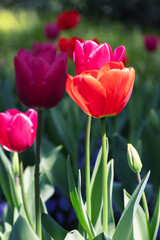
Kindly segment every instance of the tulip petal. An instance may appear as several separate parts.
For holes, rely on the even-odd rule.
[[[125,54],[125,47],[124,46],[121,46],[117,47],[114,51],[113,57],[113,61],[119,62],[123,61]]]
[[[43,103],[42,105],[46,108],[50,108],[55,106],[60,100],[63,96],[65,91],[65,87],[67,78],[67,72],[66,68],[67,56],[65,53],[60,53],[56,58],[56,59],[50,67],[48,71],[44,77],[44,83],[46,83],[43,87],[43,91],[42,95]]]
[[[11,118],[12,117],[8,115],[10,114],[0,113],[0,143],[4,149],[9,150],[11,150],[11,148],[7,133],[7,131],[6,130]]]
[[[104,43],[105,44],[100,44],[97,48],[92,51],[88,58],[88,68],[91,69],[99,69],[106,64],[110,62],[110,50],[108,46],[108,44]]]
[[[88,114],[93,116],[94,117],[98,118],[99,117],[102,115],[105,103],[105,91],[104,89],[98,81],[94,78],[90,76],[79,75],[75,77],[74,77],[72,81],[71,82],[71,88],[70,86],[73,96],[74,94],[74,99],[72,99],[76,101],[77,104],[81,103],[82,109],[83,110]],[[76,100],[77,98],[78,100],[77,102]]]
[[[119,113],[124,107],[127,103],[129,99],[130,95],[132,91],[134,79],[134,76],[131,77],[130,70],[126,68],[122,69],[124,70],[114,69],[116,70],[113,69],[109,71],[104,73],[104,74],[99,80],[99,81],[106,90],[106,103],[104,111],[104,114],[105,116],[110,115],[115,115]]]
[[[33,144],[33,142],[35,134],[33,128],[33,124],[31,121],[25,114],[19,113],[14,116],[7,127],[7,132],[8,138],[10,142],[11,149],[14,149],[14,151],[20,152],[25,150]]]

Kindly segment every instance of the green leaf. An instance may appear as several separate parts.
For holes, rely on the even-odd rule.
[[[143,240],[147,240],[149,239],[148,235],[148,231],[147,226],[145,214],[141,206],[139,205],[133,220],[133,235],[134,239]],[[125,207],[126,207],[131,197],[124,189],[124,201]]]
[[[15,183],[15,180],[14,175],[12,171],[12,167],[10,162],[6,155],[5,154],[1,146],[0,148],[0,184],[3,192],[6,198],[8,203],[13,207],[17,207],[19,209],[21,203],[18,195]]]
[[[64,240],[64,239],[68,232],[63,228],[52,218],[48,215],[44,213],[42,215],[42,224],[45,230],[49,235],[51,237],[56,240],[56,239],[59,240]]]
[[[132,229],[133,219],[137,209],[139,205],[140,200],[143,192],[148,180],[150,173],[150,171],[137,187],[133,193],[128,204],[123,212],[118,224],[116,228],[115,232],[113,236],[113,240],[130,240],[130,236]]]
[[[110,240],[112,239],[108,237],[110,236],[108,236],[104,233],[102,233],[98,235],[92,240]]]
[[[39,239],[32,229],[27,221],[23,217],[19,216],[17,220],[13,226],[13,227],[9,240],[27,240],[25,239],[34,240],[39,240]]]
[[[101,189],[102,183],[102,166],[101,162],[102,154],[102,149],[101,147],[97,157],[93,171],[91,181],[91,211],[92,213],[91,220],[94,226],[95,226],[96,223],[102,206],[102,187]]]
[[[103,231],[102,218],[102,188],[99,186],[102,186],[102,166],[101,161],[102,153],[102,149],[100,149],[100,150],[97,157],[94,169],[92,174],[91,183],[91,196],[92,216],[92,222],[95,228],[95,230],[97,234],[102,232]],[[115,224],[112,206],[112,199],[113,185],[114,171],[113,160],[112,160],[108,162],[107,167],[108,187],[108,232],[109,236],[112,236],[114,232],[115,228]],[[95,207],[96,205],[96,209]]]
[[[77,230],[72,230],[74,231],[69,232],[65,238],[64,240],[85,240],[82,236]]]
[[[90,238],[93,238],[95,234],[94,231],[93,227],[90,222],[85,210],[84,207],[81,197],[78,195],[72,171],[70,160],[68,158],[67,165],[68,178],[69,188],[70,196],[72,204],[76,213],[77,217],[79,221],[79,222],[86,231]]]
[[[157,239],[157,235],[160,222],[160,187],[159,189],[157,199],[156,205],[153,216],[151,224],[151,238],[152,240],[156,240]]]

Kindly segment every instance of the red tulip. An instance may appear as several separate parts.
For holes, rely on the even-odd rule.
[[[66,52],[68,56],[69,57],[73,59],[73,53],[75,49],[75,46],[76,40],[82,41],[84,40],[78,37],[73,37],[69,39],[65,38],[61,38],[63,37],[59,38],[59,42],[58,43],[60,50]]]
[[[47,39],[52,40],[56,39],[59,35],[60,33],[60,29],[58,25],[53,23],[46,23],[44,26],[44,34]]]
[[[150,35],[144,35],[143,41],[144,39],[144,45],[147,51],[152,52],[150,51],[154,51],[158,48],[159,38],[158,36]]]
[[[72,11],[66,11],[62,13],[57,17],[56,21],[58,25],[61,28],[59,29],[66,30],[71,29],[77,26],[80,21],[80,15],[78,11],[74,10]]]
[[[112,51],[112,50],[109,44],[106,43],[100,44],[99,45],[93,41],[89,40],[88,41],[80,42],[77,39],[73,59],[75,63],[75,68],[76,74],[79,74],[84,71],[87,70],[97,69],[98,70],[103,66],[108,63],[112,61],[117,62],[119,62],[123,60],[125,54],[125,50],[124,46],[121,46],[115,49],[113,54]]]
[[[18,95],[20,99],[23,104],[29,107],[35,108],[46,109],[54,107],[61,99],[63,96],[65,91],[65,87],[67,76],[67,58],[66,53],[61,53],[56,56],[54,47],[50,47],[45,49],[37,54],[36,56],[32,53],[24,49],[20,49],[17,55],[14,60],[15,65],[16,81],[16,87]]]
[[[33,42],[32,47],[32,52],[34,56],[36,56],[42,52],[43,51],[48,49],[49,51],[51,48],[51,54],[55,55],[54,56],[56,55],[57,47],[57,46],[52,43],[37,42]]]
[[[128,101],[130,97],[132,90],[135,76],[135,72],[133,68],[125,68],[122,62],[119,63],[115,62],[110,62],[102,67],[100,70],[91,70],[85,71],[75,77],[69,76],[66,83],[66,91],[70,96],[86,114],[90,115],[96,118],[100,118],[106,116],[113,116],[118,114],[124,108]]]
[[[12,110],[8,110],[4,113],[0,113],[0,143],[5,150],[17,152],[22,152],[29,148],[33,143],[36,135],[37,125],[37,113],[34,109],[30,109],[25,113],[23,113],[15,109],[10,109]]]

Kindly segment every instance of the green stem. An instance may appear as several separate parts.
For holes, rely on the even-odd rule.
[[[101,118],[101,128],[102,146],[102,186],[103,204],[103,232],[107,233],[108,229],[108,197],[107,180],[107,151],[106,136],[105,121],[105,117]]]
[[[21,186],[21,190],[23,202],[25,212],[28,220],[33,230],[34,230],[34,225],[31,217],[29,212],[27,203],[26,198],[24,187],[23,171],[23,164],[22,157],[20,153],[18,153],[19,163],[20,179]]]
[[[41,139],[42,125],[42,121],[43,111],[39,109],[38,112],[38,125],[37,129],[36,144],[36,150],[35,167],[35,202],[36,226],[36,232],[38,236],[41,240],[42,237],[41,228],[41,218],[40,201],[40,191],[39,178],[39,174],[40,156],[40,147]]]
[[[147,225],[148,233],[149,240],[151,239],[150,225],[149,212],[146,198],[145,193],[146,192],[143,192],[142,197],[143,206],[145,213]],[[137,173],[137,178],[139,183],[141,183],[141,178],[140,173]]]
[[[88,116],[87,119],[86,129],[85,144],[85,166],[86,182],[86,197],[87,209],[87,213],[90,220],[91,220],[91,198],[90,181],[90,137],[91,121],[91,116]]]

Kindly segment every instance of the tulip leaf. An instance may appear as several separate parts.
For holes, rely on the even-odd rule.
[[[91,185],[91,194],[92,214],[92,223],[94,224],[95,228],[97,234],[102,232],[103,231],[102,218],[102,188],[99,186],[102,186],[102,169],[101,160],[102,154],[102,150],[101,148],[97,157],[94,169],[92,174]],[[112,199],[114,171],[113,160],[112,160],[108,162],[107,166],[108,188],[108,232],[109,236],[112,236],[114,232],[115,228],[115,224],[112,206]],[[95,207],[96,205],[96,209]]]
[[[143,240],[147,240],[149,239],[148,234],[147,224],[145,214],[141,206],[139,205],[133,220],[133,237],[134,239]],[[125,207],[126,207],[131,197],[124,189],[124,201]]]
[[[65,238],[64,240],[85,240],[82,236],[77,230],[72,230],[74,231],[69,232]]]
[[[93,240],[111,240],[111,238],[104,233],[100,233],[100,234],[96,236]]]
[[[159,189],[157,199],[156,205],[153,216],[151,224],[151,238],[152,240],[156,240],[157,239],[157,235],[160,223],[160,187]]]
[[[13,226],[11,234],[9,240],[27,240],[25,239],[34,240],[39,240],[39,239],[30,226],[26,219],[25,219],[21,216],[20,215]]]
[[[20,202],[16,187],[15,182],[14,176],[12,170],[11,164],[9,160],[5,154],[1,146],[0,149],[0,184],[3,192],[7,200],[11,207],[12,206],[17,207],[19,210],[20,204]]]
[[[90,238],[93,238],[95,234],[94,231],[93,227],[88,217],[84,208],[83,202],[81,198],[81,193],[80,195],[79,191],[77,192],[76,186],[75,184],[73,175],[71,166],[70,159],[68,159],[67,162],[68,181],[69,185],[69,190],[71,201],[75,211],[80,224],[86,231]]]
[[[56,240],[56,239],[60,240],[64,240],[64,239],[68,232],[63,228],[52,218],[48,215],[44,213],[42,215],[42,224],[45,230],[48,234],[51,237]]]
[[[133,219],[137,210],[142,195],[145,187],[147,183],[150,173],[150,171],[137,187],[133,193],[124,211],[123,212],[118,224],[116,228],[115,232],[113,236],[113,240],[130,240],[131,233],[132,231]]]

